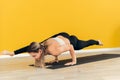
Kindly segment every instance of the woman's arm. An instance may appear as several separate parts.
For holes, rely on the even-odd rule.
[[[38,67],[45,68],[45,58],[44,60],[45,56],[45,53],[44,52],[40,55],[42,56],[38,59],[35,59],[35,67]]]
[[[70,53],[70,54],[72,58],[72,62],[69,62],[64,65],[73,65],[77,63],[77,61],[75,53],[73,46],[74,45],[70,45],[70,51],[69,49]]]
[[[26,46],[24,47],[14,51],[15,56],[16,55],[22,53],[27,52],[29,46]]]

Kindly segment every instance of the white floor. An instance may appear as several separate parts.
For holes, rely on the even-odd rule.
[[[71,61],[66,59],[71,59],[69,55],[63,55],[59,57],[60,61],[60,63],[59,64],[47,65],[48,68],[47,69],[43,69],[32,67],[34,66],[28,66],[34,63],[33,59],[32,58],[27,56],[28,57],[21,57],[0,59],[0,80],[120,80],[120,52],[101,52],[97,53],[93,52],[95,53],[81,54],[77,54],[78,59],[78,63],[77,65],[65,67],[63,64],[69,61]],[[47,56],[46,59],[46,61],[48,61],[52,60],[52,58],[51,56]]]

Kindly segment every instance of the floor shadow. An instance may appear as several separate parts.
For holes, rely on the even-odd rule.
[[[77,60],[77,64],[76,65],[85,64],[87,63],[99,61],[109,59],[116,58],[120,57],[120,54],[98,54],[100,55],[95,55],[83,57],[78,57]],[[50,66],[47,68],[52,69],[57,69],[62,68],[69,67],[71,66],[64,66],[64,64],[72,60],[70,59],[66,59],[68,60],[62,60],[58,62],[60,63],[47,64],[45,65]],[[75,65],[74,65],[74,66],[75,66]]]

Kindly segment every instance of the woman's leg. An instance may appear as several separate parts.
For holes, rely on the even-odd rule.
[[[8,55],[12,56],[22,53],[27,52],[28,46],[21,48],[12,52],[5,50],[1,52],[3,55]]]
[[[26,46],[24,47],[14,51],[15,56],[17,54],[23,53],[28,51],[27,50],[29,46]]]
[[[24,47],[14,51],[15,56],[17,54],[23,53],[28,51],[27,50],[29,46],[26,46]],[[50,37],[51,38],[56,37],[60,35],[64,37],[69,38],[69,34],[65,32],[61,32],[61,33],[56,34]],[[44,41],[40,42],[41,43],[47,40],[46,38]],[[49,39],[49,38],[48,37],[48,39]]]
[[[91,39],[86,41],[82,40],[80,40],[75,36],[70,36],[70,40],[71,44],[73,44],[75,50],[83,49],[83,48],[94,45],[100,45],[99,42],[99,41]]]
[[[64,37],[69,39],[69,37],[70,37],[68,33],[64,32],[62,32],[57,34],[56,34],[50,37],[51,38],[52,38],[56,37],[60,35]]]
[[[82,49],[89,46],[95,45],[99,45],[99,41],[91,39],[86,41],[80,40],[78,40],[77,43],[77,47],[78,51],[80,49]]]
[[[49,38],[53,38],[59,36],[60,35],[69,39],[69,34],[65,32],[61,32],[59,33],[54,35],[40,42],[40,44],[49,39]]]

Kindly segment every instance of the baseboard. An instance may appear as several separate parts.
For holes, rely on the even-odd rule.
[[[120,47],[116,48],[104,48],[92,49],[82,50],[74,51],[77,53],[89,53],[93,52],[91,53],[96,52],[101,52],[99,53],[104,52],[112,52],[116,51],[114,52],[118,51],[116,52],[120,51]]]
[[[76,54],[85,53],[90,53],[98,52],[102,53],[100,52],[105,52],[118,51],[116,52],[120,51],[120,47],[116,48],[102,48],[94,49],[80,50],[75,51]],[[7,55],[2,55],[1,54],[0,59],[8,58],[12,58],[23,57],[27,57],[31,56],[27,53],[23,53],[25,54],[19,54],[12,57]],[[68,54],[68,52],[65,52],[65,54]]]

